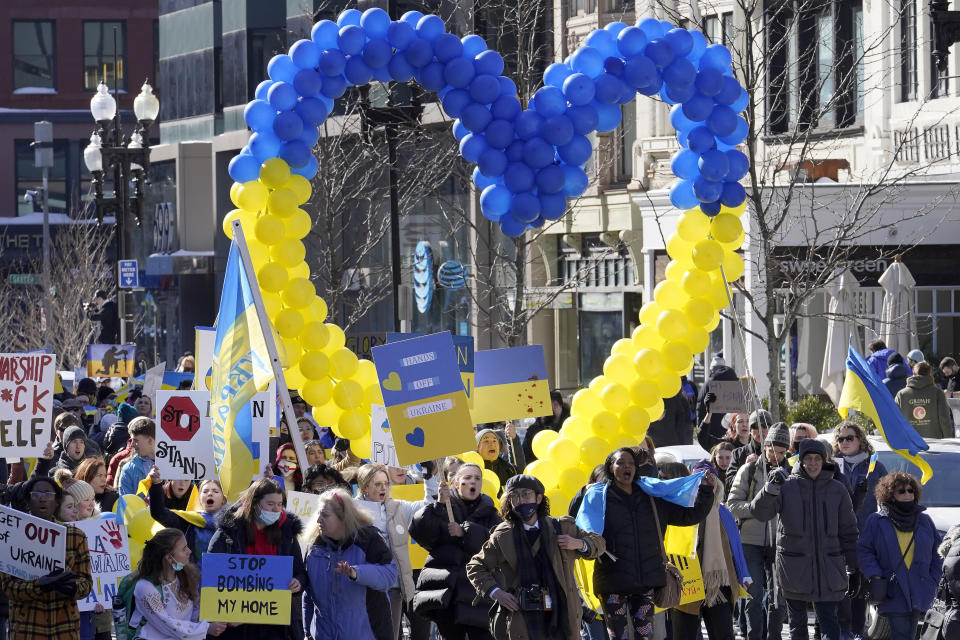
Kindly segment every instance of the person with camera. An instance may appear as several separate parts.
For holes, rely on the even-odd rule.
[[[99,322],[101,327],[98,337],[98,344],[115,344],[119,342],[119,320],[117,303],[108,297],[106,290],[97,290],[94,295],[94,301],[84,304],[84,309],[89,320]]]
[[[506,481],[500,513],[505,521],[495,528],[481,549],[467,564],[467,576],[479,596],[487,596],[499,605],[491,620],[491,631],[495,638],[541,640],[556,638],[576,639],[580,637],[581,607],[574,571],[576,557],[595,558],[605,551],[603,536],[578,529],[572,517],[553,518],[548,515],[550,507],[542,483],[532,475],[515,475]]]

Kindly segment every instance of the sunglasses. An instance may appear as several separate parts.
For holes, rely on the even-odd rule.
[[[899,495],[904,495],[908,494],[913,495],[915,492],[913,488],[911,487],[907,487],[905,488],[900,488],[896,490],[896,494]]]
[[[842,436],[837,438],[838,443],[852,442],[858,439],[857,436],[853,435],[850,435],[846,436]]]
[[[52,492],[34,491],[30,492],[31,497],[38,500],[47,499],[52,499],[56,497],[56,493]]]

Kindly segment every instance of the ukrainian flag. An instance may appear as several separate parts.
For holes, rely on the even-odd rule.
[[[863,358],[851,345],[848,350],[848,356],[846,360],[846,374],[837,411],[843,418],[847,417],[850,409],[856,410],[870,418],[892,450],[918,467],[922,473],[921,483],[926,483],[933,475],[930,465],[918,455],[920,451],[927,451],[930,447],[903,416],[886,387],[875,376],[870,367]]]
[[[256,392],[266,387],[273,377],[263,332],[254,305],[253,289],[247,278],[236,241],[231,246],[225,276],[216,328],[211,383],[211,406],[214,455],[224,493],[230,501],[235,501],[257,473],[257,461],[261,456],[253,436],[249,402]]]

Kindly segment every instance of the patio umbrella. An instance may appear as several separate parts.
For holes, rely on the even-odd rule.
[[[884,341],[887,347],[903,355],[918,346],[916,331],[916,318],[914,312],[914,290],[916,282],[909,270],[898,258],[880,277],[878,282],[884,290],[881,314],[880,338]]]
[[[847,269],[839,270],[824,288],[830,296],[828,315],[826,344],[820,385],[835,404],[839,401],[846,369],[845,363],[848,349],[852,337],[854,348],[860,350],[859,338],[853,318],[855,299],[856,294],[860,287],[856,277]]]

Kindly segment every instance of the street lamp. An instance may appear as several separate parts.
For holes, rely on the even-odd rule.
[[[117,107],[117,92],[111,95],[106,84],[101,81],[90,103],[90,110],[96,124],[88,145],[84,150],[84,162],[93,176],[94,200],[98,224],[102,224],[105,215],[114,215],[117,224],[118,260],[124,259],[128,252],[128,221],[131,216],[138,228],[142,223],[145,177],[149,168],[150,148],[143,143],[148,137],[149,128],[157,118],[160,105],[149,83],[145,81],[139,95],[133,100],[133,109],[139,125],[128,136],[124,136]],[[117,298],[121,343],[126,343],[127,335],[125,297],[119,290]],[[104,197],[104,175],[113,170],[113,196]]]

